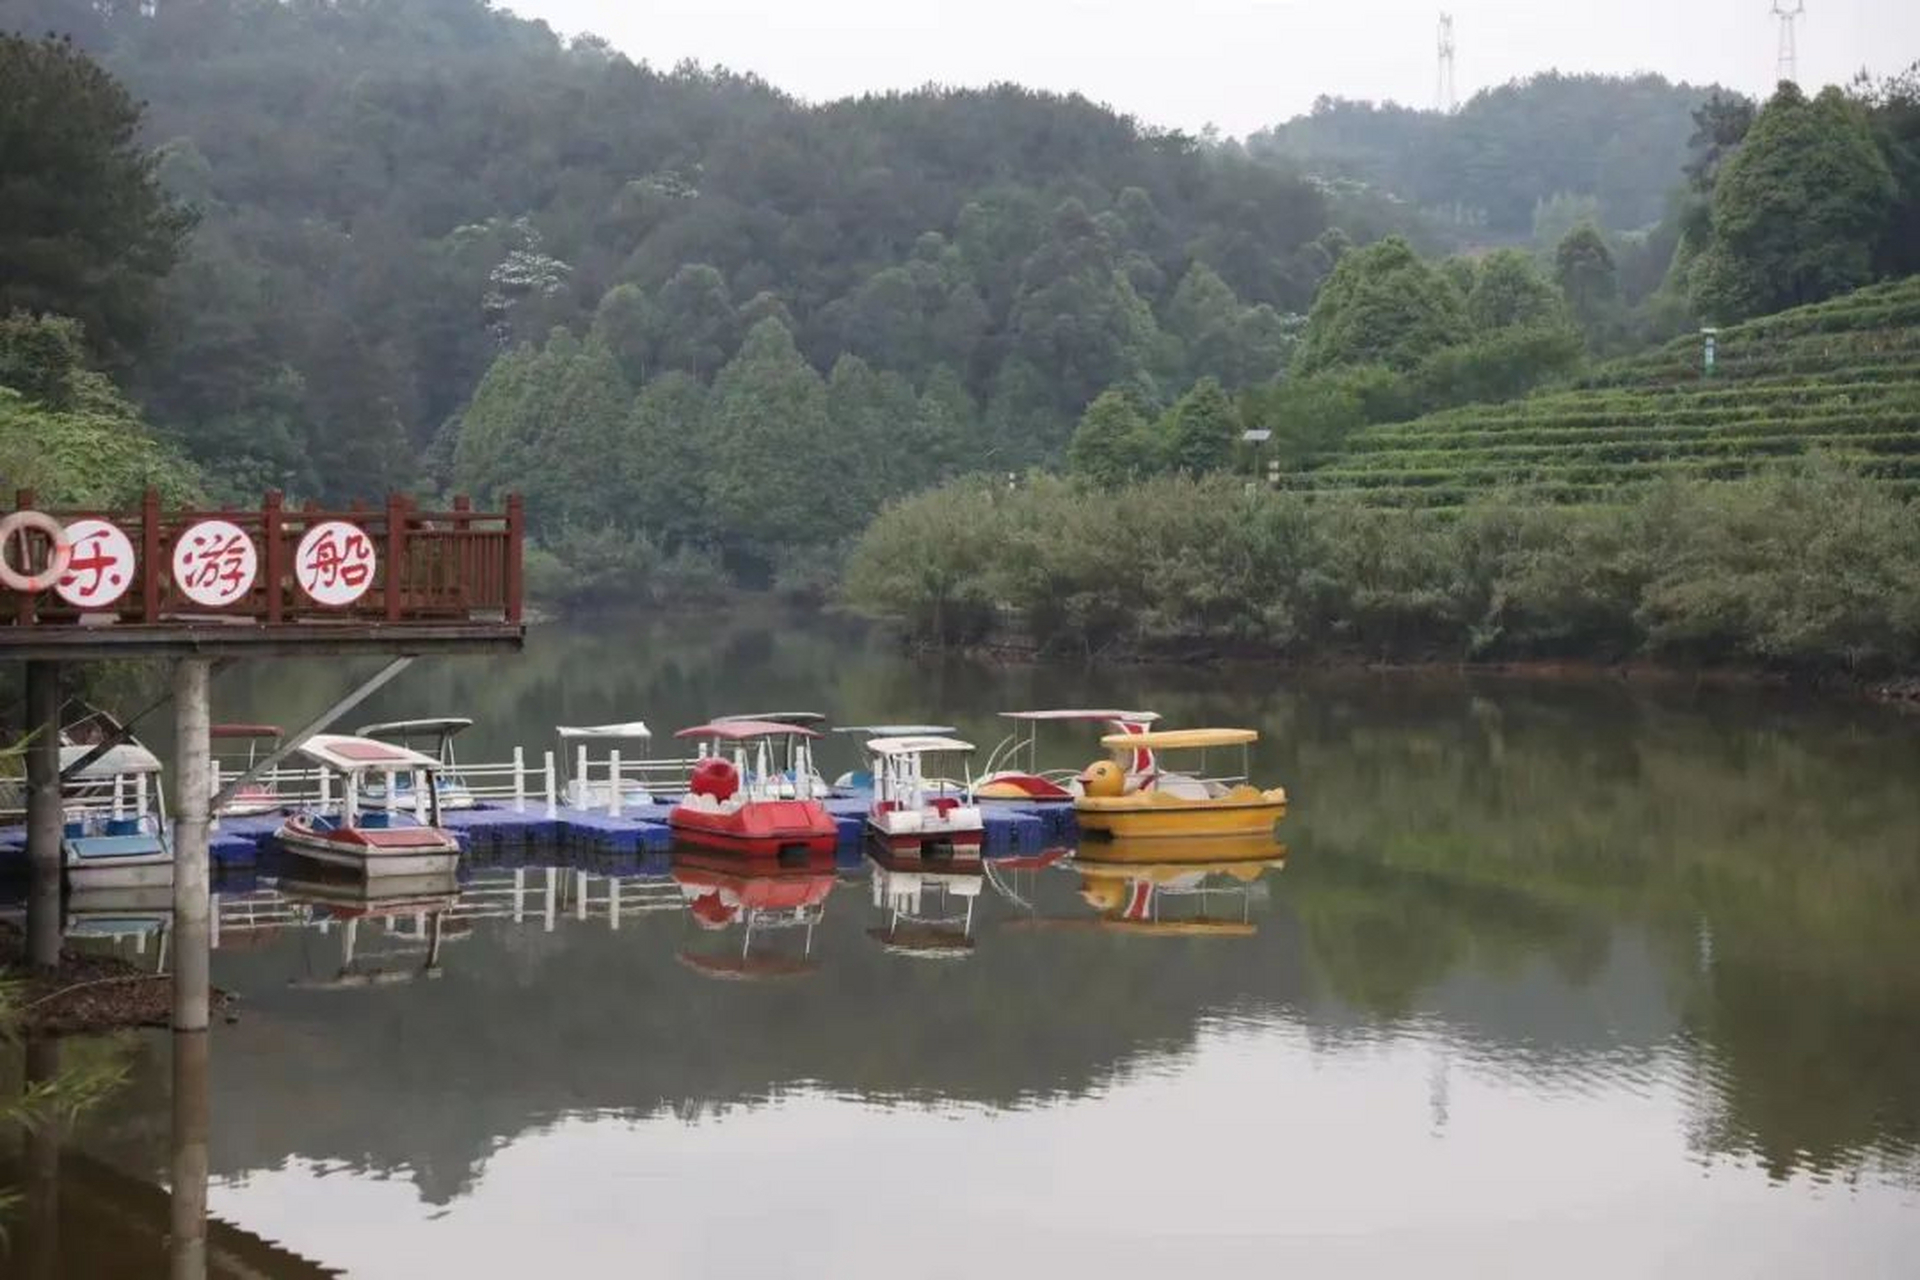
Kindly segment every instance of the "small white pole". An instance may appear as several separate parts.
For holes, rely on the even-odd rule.
[[[513,753],[514,801],[516,812],[524,813],[526,808],[525,764],[523,747],[515,746]]]
[[[546,816],[551,819],[557,815],[556,759],[553,750],[547,750],[544,757],[545,769],[545,788]]]
[[[331,786],[330,775],[325,767],[320,767],[318,771],[319,791],[319,809],[324,810],[331,806]]]
[[[588,893],[587,872],[576,870],[575,875],[575,884],[576,896],[575,903],[577,920],[585,921],[587,917],[588,901]]]
[[[618,876],[611,876],[608,881],[609,891],[609,920],[611,929],[618,930],[620,923],[620,893],[621,881]]]
[[[550,866],[545,869],[546,873],[544,912],[544,928],[546,932],[553,932],[556,921],[556,889],[558,873],[556,868]]]
[[[143,814],[147,811],[148,803],[148,779],[146,774],[136,774],[135,779],[135,801],[138,812]]]
[[[116,819],[122,818],[124,803],[124,787],[125,779],[123,775],[115,774],[113,780],[112,817]]]
[[[521,924],[524,918],[525,867],[515,867],[513,875],[513,898],[512,921],[516,924]]]
[[[384,773],[385,787],[385,807],[389,813],[397,811],[397,772],[389,770]]]
[[[591,803],[588,771],[588,748],[583,744],[577,747],[576,768],[573,774],[580,793],[576,804],[583,810],[590,809]]]
[[[621,812],[620,753],[617,748],[610,750],[608,784],[609,789],[608,816],[619,817]]]

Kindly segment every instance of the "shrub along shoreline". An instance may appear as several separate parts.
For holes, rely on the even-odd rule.
[[[912,641],[941,648],[999,645],[1044,657],[1131,659],[1254,657],[1320,662],[1495,664],[1543,660],[1751,670],[1861,682],[1920,670],[1920,510],[1838,465],[1816,461],[1738,481],[1661,480],[1617,507],[1548,506],[1496,492],[1447,513],[1374,508],[1350,499],[1248,489],[1241,480],[1172,477],[1105,492],[1044,475],[1011,489],[973,480],[952,484],[890,505],[863,534],[849,558],[843,594],[857,611],[898,621]]]

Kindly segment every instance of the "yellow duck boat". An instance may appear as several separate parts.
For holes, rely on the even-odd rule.
[[[1256,731],[1247,729],[1194,729],[1104,736],[1101,741],[1117,758],[1094,762],[1079,777],[1082,793],[1074,799],[1075,814],[1082,831],[1128,838],[1270,835],[1286,812],[1287,796],[1284,788],[1259,789],[1245,782],[1245,749],[1259,738]],[[1194,751],[1201,753],[1197,774],[1158,772],[1131,785],[1122,759],[1142,750],[1157,753]],[[1205,752],[1238,746],[1242,752],[1242,774],[1231,777],[1208,777],[1205,772]]]

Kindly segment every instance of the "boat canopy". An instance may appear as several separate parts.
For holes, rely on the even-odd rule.
[[[1003,712],[999,714],[1004,718],[1022,721],[1095,721],[1104,722],[1117,721],[1133,723],[1152,723],[1160,718],[1158,714],[1150,711],[1083,709],[1049,709],[1041,710]]]
[[[1141,734],[1115,734],[1101,737],[1101,745],[1114,750],[1164,750],[1197,749],[1246,745],[1259,740],[1256,730],[1208,728],[1149,732]]]
[[[833,732],[878,739],[883,738],[933,736],[951,736],[958,730],[950,725],[904,724],[875,724],[875,725],[838,726]]]
[[[474,722],[470,717],[434,717],[372,724],[359,727],[356,732],[360,737],[377,738],[403,738],[413,736],[451,736],[470,728]]]
[[[235,723],[213,724],[209,730],[211,738],[220,739],[278,739],[283,735],[283,731],[279,726],[267,724]]]
[[[728,715],[714,718],[714,723],[754,721],[790,725],[813,725],[822,723],[829,718],[823,713],[804,711],[776,711],[769,712]]]
[[[652,732],[644,722],[637,721],[590,726],[556,726],[556,732],[561,739],[597,738],[602,739],[651,739]]]
[[[131,742],[114,746],[75,775],[75,780],[95,780],[142,774],[157,775],[163,771],[162,762],[144,747]],[[60,768],[62,773],[94,749],[91,745],[63,745],[60,750]]]
[[[734,741],[764,738],[795,736],[811,738],[820,736],[818,732],[804,725],[772,720],[722,719],[705,724],[682,729],[675,734],[675,738],[710,738]]]
[[[938,736],[897,736],[872,739],[866,745],[868,750],[879,756],[888,756],[945,752],[971,753],[975,748],[973,744],[952,737]]]
[[[438,770],[443,763],[437,758],[391,743],[365,737],[316,733],[298,748],[299,753],[320,764],[344,773],[411,771],[415,769]]]

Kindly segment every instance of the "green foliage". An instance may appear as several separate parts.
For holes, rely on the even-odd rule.
[[[1418,257],[1404,238],[1392,237],[1344,256],[1312,306],[1298,361],[1299,372],[1310,373],[1338,365],[1379,364],[1401,371],[1409,370],[1432,352],[1461,340],[1467,330],[1462,300],[1450,280]]]
[[[1110,388],[1095,399],[1082,416],[1069,445],[1067,459],[1070,470],[1106,487],[1116,487],[1159,471],[1162,460],[1161,447],[1136,393],[1124,388]]]
[[[591,525],[563,524],[526,550],[525,587],[535,603],[576,613],[630,609],[634,605],[717,593],[727,585],[727,577],[717,557],[687,547],[670,553],[645,533],[625,530],[611,524]]]
[[[193,218],[165,196],[155,176],[157,158],[137,144],[142,110],[120,83],[66,39],[35,40],[0,33],[0,314],[17,309],[74,316],[105,354],[122,355],[142,342],[151,326],[155,286],[175,262]]]
[[[1267,449],[1285,465],[1296,466],[1316,455],[1338,449],[1350,433],[1365,423],[1390,419],[1404,406],[1405,387],[1403,378],[1382,366],[1362,366],[1286,378],[1247,393],[1243,417],[1249,426],[1265,429],[1273,433]]]
[[[1566,302],[1558,288],[1540,272],[1531,255],[1510,249],[1492,252],[1479,264],[1466,297],[1466,316],[1476,332],[1483,334],[1510,327],[1564,324],[1568,318]]]
[[[1229,465],[1243,429],[1233,403],[1216,379],[1206,378],[1195,384],[1167,413],[1160,428],[1167,469],[1197,476]]]
[[[37,501],[47,505],[112,508],[136,504],[144,488],[154,485],[168,500],[188,502],[200,497],[199,478],[191,467],[151,434],[111,381],[85,365],[85,343],[78,323],[59,317],[35,317],[17,312],[0,320],[0,485],[35,489]]]
[[[1794,668],[1904,669],[1920,658],[1920,511],[1839,467],[1817,465],[1732,483],[1668,481],[1628,505],[1605,509],[1545,508],[1493,492],[1451,517],[1252,490],[1231,479],[1162,478],[1105,492],[1039,480],[1010,492],[970,484],[938,490],[888,508],[854,549],[846,592],[858,607],[904,619],[922,639],[941,643],[975,638],[996,618],[1053,651],[1189,652],[1200,647],[1305,653],[1349,649],[1386,657],[1658,656]],[[1115,546],[1128,547],[1125,569],[1115,567]]]
[[[1756,119],[1739,150],[1723,166],[1713,186],[1710,243],[1692,271],[1692,294],[1697,310],[1724,323],[1820,300],[1870,281],[1874,254],[1898,194],[1886,160],[1877,147],[1864,112],[1833,87],[1809,101],[1792,84],[1784,84]]]
[[[1597,347],[1603,344],[1620,319],[1620,287],[1615,259],[1599,229],[1589,222],[1574,227],[1557,245],[1554,252],[1555,277],[1567,303],[1590,344]]]

